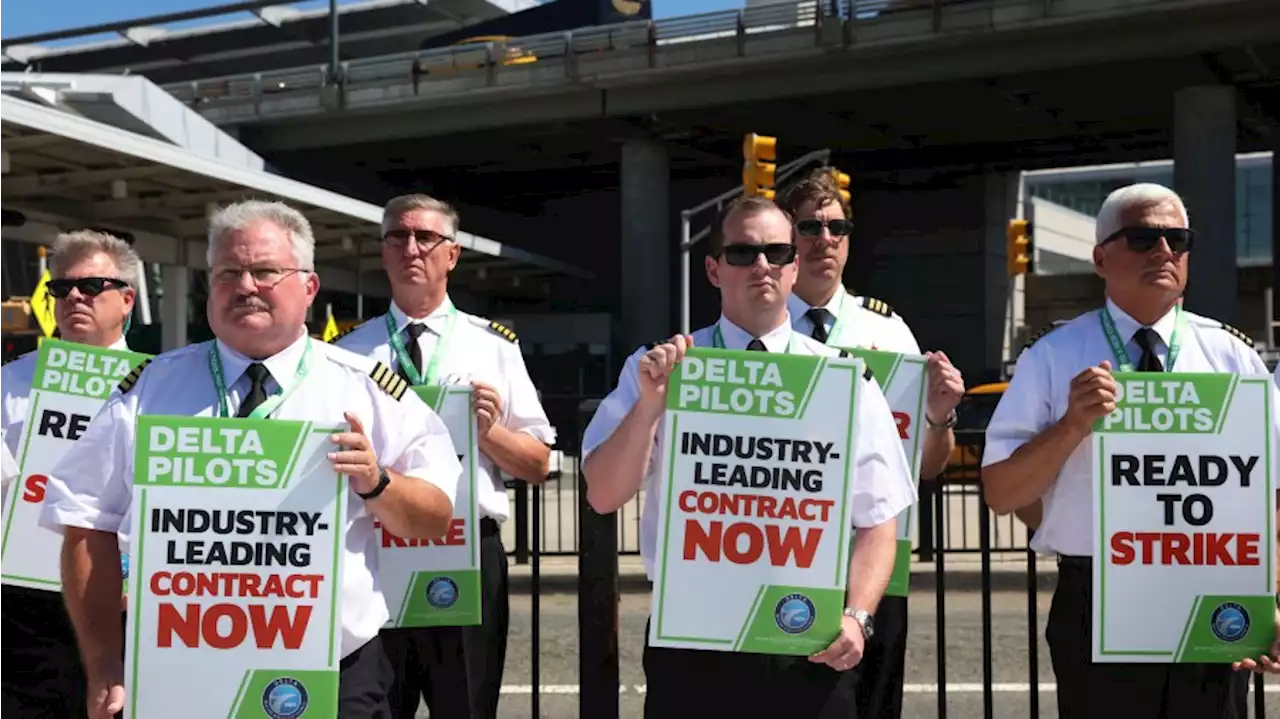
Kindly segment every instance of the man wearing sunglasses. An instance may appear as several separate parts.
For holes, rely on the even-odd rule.
[[[515,334],[501,324],[458,310],[448,292],[449,273],[456,267],[462,247],[454,240],[459,228],[458,212],[447,203],[424,195],[407,195],[393,199],[384,207],[382,261],[394,296],[389,312],[358,326],[334,341],[339,346],[396,368],[410,384],[443,384],[463,382],[471,385],[478,432],[477,499],[480,509],[481,623],[477,626],[386,629],[381,640],[397,676],[390,704],[394,719],[412,719],[424,699],[432,716],[447,719],[496,719],[509,629],[508,567],[499,527],[511,514],[503,474],[531,483],[545,482],[551,446],[556,437],[530,378]]]
[[[3,715],[20,717],[85,716],[84,673],[71,624],[60,592],[5,585],[3,589],[3,640],[2,673]],[[127,349],[123,327],[133,308],[142,263],[127,242],[102,232],[84,230],[58,235],[49,254],[49,292],[55,299],[55,321],[61,340],[114,349]],[[0,369],[0,390],[3,394],[2,426],[6,451],[18,457],[30,406],[30,396],[38,352],[30,352]],[[5,502],[13,489],[7,477],[4,483]],[[9,539],[21,543],[21,536]]]
[[[856,717],[852,691],[867,639],[874,635],[873,617],[894,565],[896,515],[915,501],[916,492],[889,407],[876,382],[867,381],[854,408],[859,433],[851,498],[858,537],[850,562],[842,631],[827,649],[810,657],[781,656],[645,647],[643,661],[647,681],[645,717],[725,716]],[[796,276],[797,264],[790,219],[772,200],[745,196],[730,204],[713,235],[705,266],[708,279],[720,292],[722,314],[716,324],[636,350],[626,361],[615,389],[602,401],[585,432],[581,452],[590,505],[600,514],[615,511],[644,489],[640,547],[647,574],[653,579],[659,500],[659,441],[669,375],[690,347],[720,347],[729,349],[833,356],[841,353],[793,330],[786,302]]]
[[[1247,672],[1234,673],[1231,664],[1121,664],[1092,662],[1093,549],[1095,514],[1092,492],[1092,423],[1115,409],[1117,387],[1111,371],[1269,374],[1248,337],[1225,324],[1181,309],[1194,235],[1183,201],[1172,190],[1156,184],[1137,184],[1117,189],[1106,198],[1097,215],[1093,267],[1106,286],[1103,306],[1059,325],[1026,348],[987,428],[982,477],[987,503],[1000,515],[1041,501],[1043,515],[1031,544],[1035,552],[1058,555],[1058,579],[1046,632],[1058,688],[1056,694],[1061,719],[1104,717],[1161,717],[1165,719],[1243,719],[1246,715]],[[1134,601],[1159,602],[1158,597],[1134,597]],[[1219,242],[1234,242],[1234,238],[1211,238]]]
[[[922,354],[916,338],[904,320],[887,303],[875,298],[851,295],[842,284],[849,253],[849,238],[853,228],[851,209],[839,193],[830,168],[819,168],[783,191],[779,204],[794,217],[794,232],[799,253],[799,273],[788,303],[794,329],[830,346],[862,348],[917,355]],[[874,638],[869,642],[857,689],[859,717],[897,719],[902,713],[908,609],[907,597],[887,596],[881,600]],[[928,384],[921,468],[921,479],[934,479],[944,468],[954,445],[955,410],[965,390],[962,377],[943,351],[926,353]]]

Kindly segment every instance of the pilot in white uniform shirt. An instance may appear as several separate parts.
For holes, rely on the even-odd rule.
[[[855,423],[860,429],[851,498],[852,522],[855,527],[877,526],[889,520],[916,501],[916,490],[889,406],[877,383],[869,380],[859,388]],[[627,358],[616,387],[599,405],[584,434],[581,459],[584,464],[593,451],[607,441],[637,402],[640,394],[636,367],[648,348],[641,347]],[[659,455],[664,419],[656,432],[650,464],[646,469],[641,491],[645,495],[640,530],[640,549],[646,574],[653,581],[660,493],[658,486],[660,463],[651,460]],[[767,352],[835,356],[840,352],[791,329],[791,320],[760,338]],[[715,329],[719,326],[725,348],[742,350],[754,337],[722,316],[716,324],[693,332],[693,347],[715,347]]]
[[[814,338],[815,316],[821,319],[827,344],[831,346],[869,349],[906,354],[921,354],[919,344],[906,322],[883,301],[875,298],[852,295],[841,285],[824,307],[812,307],[794,293],[788,296],[787,305],[795,331]]]
[[[8,451],[16,458],[20,456],[24,430],[30,411],[30,394],[39,353],[32,350],[0,368],[0,429]],[[106,348],[115,350],[130,350],[123,336]],[[10,480],[6,477],[3,484],[4,501],[7,505]]]
[[[40,523],[59,532],[63,525],[117,532],[123,551],[127,551],[131,523],[134,445],[138,415],[218,416],[220,404],[209,369],[209,347],[215,343],[227,381],[227,413],[233,417],[252,388],[246,370],[253,361],[215,339],[156,356],[132,385],[123,381],[68,455],[60,462],[51,477]],[[321,422],[346,427],[344,413],[350,411],[360,419],[379,465],[439,487],[452,503],[462,469],[442,420],[385,368],[378,374],[396,381],[378,383],[372,378],[376,362],[304,335],[283,351],[263,362],[272,375],[265,388],[269,396],[280,391],[275,377],[293,377],[310,343],[309,371],[270,417],[274,419]],[[373,639],[390,615],[376,580],[378,566],[373,516],[362,499],[348,487],[341,612],[343,658]]]
[[[1109,359],[1114,373],[1119,365],[1102,327],[1098,309],[1061,324],[1034,341],[1018,358],[1016,370],[987,427],[983,467],[1005,460],[1023,445],[1063,417],[1068,407],[1070,383],[1082,371]],[[1151,327],[1159,338],[1154,349],[1166,371],[1187,372],[1216,372],[1261,375],[1270,374],[1257,352],[1234,330],[1220,322],[1176,308]],[[1032,548],[1039,553],[1083,557],[1093,555],[1092,441],[1085,440],[1069,455],[1056,480],[1043,495],[1043,520],[1032,541]],[[1141,325],[1108,299],[1106,305],[1112,316],[1118,336],[1127,340],[1128,360],[1136,366],[1143,351],[1132,338]],[[1187,321],[1177,336],[1179,350],[1173,367],[1169,367],[1169,351],[1180,311]]]
[[[482,382],[495,388],[502,401],[502,426],[511,431],[528,433],[549,446],[556,442],[556,432],[549,422],[528,372],[519,345],[500,324],[460,311],[446,295],[445,301],[425,319],[414,321],[427,326],[417,339],[420,347],[424,384],[468,384],[472,381]],[[338,346],[382,363],[395,370],[399,365],[389,342],[386,315],[381,315],[356,327],[333,342]],[[508,495],[496,464],[481,451],[477,458],[477,499],[482,515],[504,523],[510,516]],[[390,315],[403,342],[409,319],[392,301]],[[450,314],[457,317],[450,331]]]

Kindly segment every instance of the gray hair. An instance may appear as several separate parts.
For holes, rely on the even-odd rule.
[[[242,230],[259,221],[268,221],[286,230],[289,236],[293,258],[299,270],[314,271],[315,240],[310,222],[301,212],[281,202],[275,201],[246,200],[222,207],[211,215],[208,222],[206,262],[212,267],[218,244],[230,232]]]
[[[71,264],[97,253],[104,253],[110,258],[116,268],[117,279],[123,280],[135,289],[139,287],[141,274],[141,261],[138,255],[125,240],[102,231],[88,229],[58,234],[48,255],[50,273],[52,277],[59,278]]]
[[[1189,215],[1182,200],[1178,194],[1165,186],[1153,183],[1138,183],[1119,188],[1111,193],[1102,204],[1096,217],[1095,242],[1100,243],[1108,237],[1123,228],[1123,213],[1136,207],[1152,207],[1172,202],[1189,225]]]
[[[400,216],[408,212],[416,210],[424,210],[436,212],[442,215],[449,221],[452,233],[456,234],[459,228],[460,219],[458,211],[451,204],[424,194],[409,194],[396,197],[385,204],[381,226],[382,232],[386,233],[391,223]]]

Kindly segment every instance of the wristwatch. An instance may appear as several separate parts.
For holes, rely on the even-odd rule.
[[[846,607],[843,611],[843,616],[852,618],[859,623],[862,629],[864,640],[870,640],[874,635],[874,621],[873,616],[865,610]]]
[[[366,501],[376,498],[382,493],[389,484],[391,480],[385,469],[380,467],[379,479],[378,483],[373,489],[366,493],[357,492],[357,496]]]
[[[943,423],[936,423],[929,418],[927,411],[924,414],[926,423],[929,428],[935,430],[940,430],[951,429],[957,424],[958,418],[957,411],[953,408]]]

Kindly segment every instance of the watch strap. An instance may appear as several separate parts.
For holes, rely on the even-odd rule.
[[[378,497],[390,483],[390,478],[385,469],[380,467],[379,480],[376,486],[367,493],[363,493],[357,492],[357,495],[363,500],[367,501]]]

